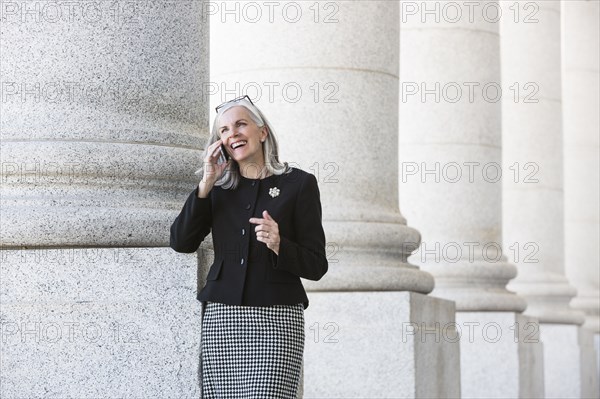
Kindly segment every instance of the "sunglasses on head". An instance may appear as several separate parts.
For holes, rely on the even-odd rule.
[[[243,95],[245,96],[238,97],[232,100],[224,102],[215,108],[217,113],[218,113],[220,108],[221,108],[227,104],[241,101],[245,99],[249,101],[252,105],[254,105],[252,101],[248,95]]]

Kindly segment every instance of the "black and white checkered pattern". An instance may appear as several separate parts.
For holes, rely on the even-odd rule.
[[[251,399],[288,398],[295,399],[297,395],[303,356],[305,335],[304,328],[304,308],[302,303],[291,305],[277,305],[260,307],[231,305],[214,302],[206,302],[202,320],[201,349],[202,397],[206,399],[219,398]]]

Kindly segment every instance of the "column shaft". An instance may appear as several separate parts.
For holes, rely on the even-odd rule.
[[[599,198],[600,164],[599,155],[600,149],[599,136],[600,126],[598,110],[600,105],[599,35],[599,3],[584,1],[566,1],[562,3],[563,19],[563,102],[564,150],[565,266],[569,281],[577,288],[577,296],[570,302],[574,308],[584,311],[586,315],[585,325],[596,333],[600,333],[599,309],[600,305],[599,282],[600,278],[599,229],[600,202]]]
[[[543,397],[543,370],[537,365],[541,359],[542,349],[535,334],[527,334],[527,330],[537,331],[536,320],[519,314],[527,307],[525,300],[505,287],[518,271],[509,258],[512,249],[502,246],[502,149],[501,100],[505,86],[501,80],[499,28],[500,1],[469,2],[435,1],[424,2],[400,1],[402,12],[400,70],[401,97],[400,112],[400,198],[403,211],[409,222],[419,226],[423,237],[420,249],[409,259],[434,275],[436,285],[432,295],[456,301],[456,320],[460,335],[461,396],[467,398]]]
[[[305,286],[308,290],[407,290],[428,294],[433,287],[433,278],[406,262],[407,257],[420,243],[420,232],[408,226],[398,207],[397,175],[398,33],[398,19],[397,6],[383,2],[359,2],[343,1],[325,6],[311,3],[287,3],[286,7],[275,7],[272,23],[264,13],[259,21],[251,22],[245,12],[248,3],[235,3],[228,8],[230,15],[219,9],[211,26],[212,48],[228,50],[217,51],[211,61],[211,80],[216,89],[213,98],[215,104],[247,93],[264,111],[274,126],[280,142],[280,159],[314,174],[318,179],[323,209],[323,220],[328,243],[330,268],[326,276],[316,284],[307,280]],[[244,62],[232,62],[231,52]],[[270,43],[259,50],[254,43]],[[235,15],[241,16],[239,22],[235,21]]]
[[[0,1],[0,74],[1,78],[0,129],[0,223],[0,317],[2,326],[0,396],[26,398],[52,396],[81,398],[100,397],[199,397],[200,303],[195,299],[198,262],[196,254],[177,254],[169,246],[169,227],[197,182],[200,151],[208,128],[206,103],[202,96],[202,82],[208,80],[208,23],[200,18],[205,1],[180,0],[174,1],[102,1],[98,2]]]
[[[423,242],[420,249],[409,259],[434,275],[437,284],[432,294],[456,301],[458,310],[483,310],[522,311],[525,307],[525,301],[504,288],[516,274],[516,267],[509,263],[501,248],[502,228],[502,200],[501,181],[498,177],[502,154],[501,141],[501,112],[497,88],[500,82],[499,38],[497,22],[488,22],[480,7],[469,19],[466,8],[461,10],[463,16],[458,22],[440,18],[440,14],[453,2],[440,1],[428,3],[400,2],[405,17],[402,22],[401,46],[400,165],[400,197],[406,218],[422,228]],[[485,2],[497,10],[498,2]]]
[[[262,8],[262,20],[251,22],[244,10],[250,11],[249,2],[236,2],[229,7],[233,15],[218,13],[211,22],[211,38],[215,52],[211,66],[215,103],[245,94],[251,95],[274,125],[280,144],[280,159],[316,175],[320,189],[326,238],[329,249],[329,272],[319,282],[303,281],[311,300],[306,316],[311,333],[307,333],[304,390],[306,397],[407,397],[430,398],[444,393],[455,398],[459,394],[457,342],[424,337],[422,330],[444,332],[453,337],[454,305],[449,301],[424,295],[433,289],[433,276],[407,263],[407,256],[420,244],[420,233],[407,225],[399,210],[397,185],[399,12],[397,1],[342,1],[338,2],[288,2],[275,7],[272,22]],[[356,364],[377,367],[377,373],[362,373]],[[236,7],[242,17],[235,22]]]
[[[3,2],[2,42],[2,116],[0,120],[2,168],[0,181],[2,230],[0,240],[4,247],[110,245],[151,246],[168,244],[168,230],[174,210],[180,207],[179,201],[196,178],[193,172],[198,167],[197,150],[202,147],[208,108],[203,106],[202,83],[208,72],[207,58],[208,48],[201,43],[206,38],[194,15],[201,15],[201,2],[184,1],[180,5],[176,2],[57,3],[47,2]],[[167,33],[164,27],[182,26]]]
[[[503,210],[504,246],[520,249],[522,255],[514,260],[519,268],[519,276],[508,286],[527,298],[528,306],[526,313],[539,318],[541,322],[561,322],[580,323],[582,318],[568,307],[569,300],[575,295],[575,289],[568,282],[564,273],[564,227],[562,145],[560,22],[560,1],[545,1],[536,15],[537,23],[517,23],[509,19],[502,20],[502,53],[503,79],[508,84],[522,88],[517,97],[505,96],[503,100],[503,122],[504,170],[519,172],[504,180],[504,205]]]
[[[592,344],[591,336],[584,334],[578,326],[583,322],[583,315],[568,305],[577,292],[565,276],[565,222],[563,160],[563,114],[561,73],[561,12],[560,1],[546,1],[536,4],[534,20],[526,24],[504,19],[501,26],[502,40],[503,79],[513,87],[522,88],[516,96],[503,98],[504,151],[504,169],[522,172],[504,181],[504,245],[530,249],[516,260],[520,274],[508,286],[527,299],[528,305],[525,314],[538,318],[540,322],[540,338],[544,347],[544,382],[546,397],[586,397],[593,388],[588,377],[597,375],[590,366],[596,366],[589,355]]]

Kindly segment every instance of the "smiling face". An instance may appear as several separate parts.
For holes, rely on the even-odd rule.
[[[235,106],[224,112],[219,121],[219,137],[223,140],[223,144],[230,155],[239,165],[241,170],[248,165],[264,166],[264,158],[261,140],[267,139],[267,131],[266,127],[259,128],[251,118],[248,110],[242,106]]]

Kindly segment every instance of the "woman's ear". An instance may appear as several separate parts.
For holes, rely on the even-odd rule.
[[[261,133],[261,142],[264,142],[266,139],[268,135],[268,129],[265,124],[265,126],[263,126]]]

